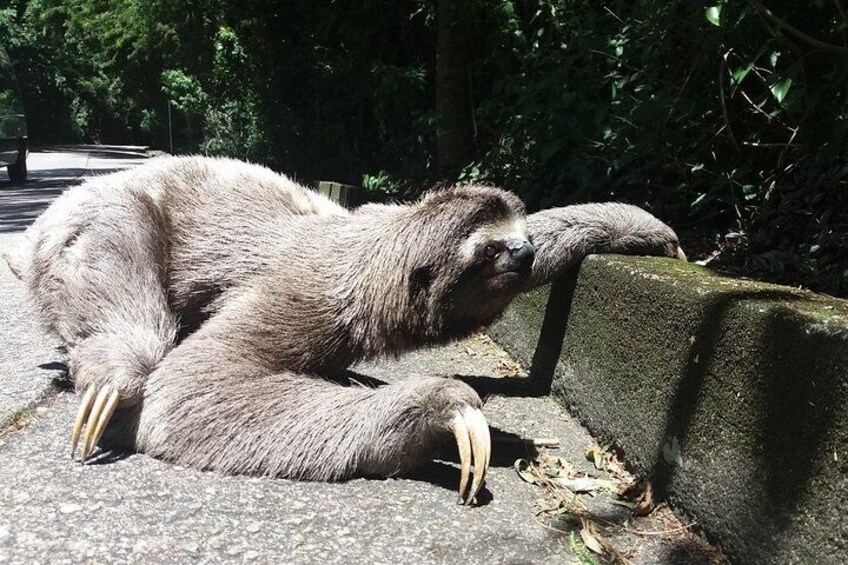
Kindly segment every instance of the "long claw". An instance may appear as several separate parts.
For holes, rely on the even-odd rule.
[[[489,465],[491,453],[491,439],[487,422],[481,411],[471,407],[467,407],[461,412],[455,415],[453,421],[453,429],[460,455],[461,473],[458,503],[467,505],[471,504],[482,485]],[[471,488],[466,493],[472,462],[474,466]]]
[[[71,438],[71,457],[73,458],[78,444],[83,424],[88,416],[92,404],[95,398],[95,388],[91,386],[85,393],[77,412],[73,426]]]
[[[453,422],[454,426],[454,434],[456,439],[460,457],[461,469],[461,476],[459,490],[459,498],[458,502],[461,504],[465,503],[464,496],[468,484],[472,455],[468,429],[461,414],[457,414],[454,418]]]
[[[93,450],[101,438],[111,418],[117,407],[119,401],[120,395],[118,391],[113,391],[108,398],[101,414],[100,415],[95,428],[91,442],[91,449]]]
[[[677,252],[677,259],[685,261],[689,261],[685,253],[682,248],[678,245]]]
[[[97,423],[109,396],[109,388],[102,388],[98,394],[90,411],[85,427],[83,435],[83,441],[81,453],[81,460],[84,464],[94,447],[92,441],[94,437]]]
[[[491,449],[490,436],[485,418],[480,410],[468,407],[464,412],[463,416],[465,424],[468,429],[471,442],[474,460],[474,471],[472,483],[464,504],[471,504],[482,485],[489,463]]]

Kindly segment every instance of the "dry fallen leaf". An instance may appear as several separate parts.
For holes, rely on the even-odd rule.
[[[582,527],[580,534],[584,544],[592,552],[602,556],[606,554],[605,548],[593,526],[590,522],[585,519],[582,519]]]
[[[657,507],[653,495],[653,488],[651,482],[635,483],[622,494],[621,497],[633,501],[634,505],[632,511],[635,516],[648,516]]]
[[[593,445],[586,449],[585,453],[586,457],[589,461],[592,461],[596,469],[602,470],[606,467],[610,457],[610,455],[607,450],[596,445]]]
[[[576,471],[574,467],[569,461],[562,457],[543,454],[539,458],[538,462],[542,471],[547,477],[554,478],[558,478],[562,477],[569,478],[576,476]]]
[[[589,477],[577,477],[573,478],[555,477],[550,480],[557,485],[568,489],[573,492],[580,494],[587,493],[591,494],[601,491],[616,493],[616,489],[613,483],[609,480],[597,479]]]
[[[532,461],[525,459],[517,459],[514,464],[514,468],[522,480],[531,484],[537,484],[538,480],[537,476],[534,472]]]

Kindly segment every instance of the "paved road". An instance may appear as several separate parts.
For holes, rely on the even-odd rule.
[[[540,506],[552,504],[544,490],[520,481],[511,464],[530,453],[515,437],[557,437],[562,441],[561,455],[586,472],[593,472],[582,451],[594,441],[577,422],[546,397],[524,396],[524,379],[501,376],[514,366],[504,353],[483,337],[385,362],[357,367],[358,372],[387,381],[424,375],[466,375],[482,393],[500,391],[489,396],[485,409],[493,428],[502,431],[495,440],[493,466],[477,508],[460,507],[454,502],[459,473],[452,463],[434,463],[413,476],[394,480],[356,480],[340,484],[307,483],[246,477],[229,477],[183,468],[132,453],[105,452],[92,464],[83,467],[67,458],[69,427],[78,399],[53,381],[62,382],[62,356],[53,340],[38,332],[20,291],[5,268],[0,268],[0,420],[21,409],[34,422],[0,440],[0,563],[150,562],[155,563],[579,563],[567,535],[554,530],[573,531],[573,522],[535,518]],[[73,148],[32,155],[32,181],[24,188],[11,188],[0,179],[0,249],[15,242],[24,227],[60,192],[90,173],[136,165],[141,159],[138,150]],[[635,536],[618,526],[604,533],[634,563],[708,563],[708,553],[697,539],[678,533],[668,536]],[[629,512],[602,496],[587,502],[597,519],[624,525]],[[680,527],[666,512],[631,524],[652,531]]]

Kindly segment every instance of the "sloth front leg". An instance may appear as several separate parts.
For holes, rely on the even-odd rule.
[[[91,455],[116,409],[130,407],[141,401],[145,379],[172,346],[176,335],[176,323],[155,324],[151,327],[121,323],[115,328],[108,327],[80,340],[69,348],[69,372],[77,392],[83,394],[72,429],[71,438],[71,454],[73,458],[81,439],[80,458],[83,463]]]
[[[400,383],[374,388],[344,386],[316,377],[287,372],[267,374],[261,366],[251,363],[247,354],[216,340],[191,337],[173,351],[147,381],[135,442],[136,449],[162,459],[200,468],[235,474],[250,474],[308,480],[336,481],[355,477],[389,477],[404,473],[433,458],[444,444],[455,438],[461,457],[460,503],[471,503],[483,482],[490,458],[491,442],[480,398],[472,389],[460,381],[438,378],[407,379]]]
[[[527,234],[536,251],[528,288],[532,288],[548,282],[592,253],[613,253],[675,257],[686,261],[686,256],[680,248],[678,238],[673,230],[650,213],[635,206],[618,203],[595,203],[568,206],[544,210],[527,216]]]

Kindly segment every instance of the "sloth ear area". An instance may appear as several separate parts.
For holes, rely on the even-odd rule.
[[[409,287],[410,296],[414,298],[418,296],[421,293],[428,294],[433,278],[433,274],[430,265],[425,265],[414,269],[410,274],[408,283]]]

